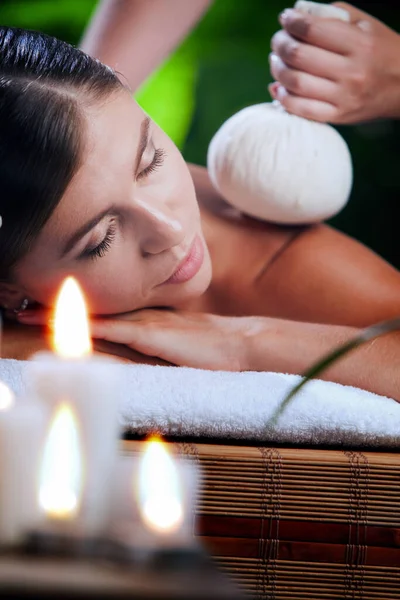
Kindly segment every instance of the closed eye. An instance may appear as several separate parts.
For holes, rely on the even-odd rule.
[[[116,236],[117,230],[117,223],[115,221],[111,222],[111,223],[105,236],[103,239],[96,247],[92,248],[85,249],[82,253],[78,258],[81,259],[86,259],[88,258],[92,260],[103,257],[107,253],[111,246]]]
[[[153,158],[150,164],[139,172],[136,177],[137,180],[143,179],[158,169],[163,165],[166,154],[165,150],[161,148],[157,148],[154,153]]]

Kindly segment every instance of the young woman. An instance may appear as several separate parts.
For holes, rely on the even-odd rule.
[[[358,328],[395,315],[399,312],[400,276],[396,270],[358,243],[323,225],[306,228],[283,228],[260,223],[225,209],[212,189],[205,171],[195,167],[189,170],[178,150],[163,132],[145,115],[111,69],[67,44],[39,33],[0,27],[0,35],[0,237],[0,303],[8,315],[27,325],[46,323],[46,312],[39,307],[51,307],[62,278],[72,274],[82,283],[93,316],[92,331],[97,338],[119,345],[110,348],[129,357],[131,350],[174,364],[213,369],[266,370],[299,373],[319,356],[355,334]],[[398,364],[400,340],[395,333],[369,345],[327,372],[327,379],[354,385],[400,399]],[[16,333],[12,327],[6,337],[7,356],[18,355],[13,348]]]

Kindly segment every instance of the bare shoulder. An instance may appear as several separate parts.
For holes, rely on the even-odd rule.
[[[263,293],[271,293],[274,305],[273,309],[275,313],[284,311],[287,318],[320,322],[362,326],[400,314],[400,272],[374,252],[358,241],[326,225],[321,224],[304,229],[296,236],[279,257],[266,271],[260,285]]]
[[[220,238],[224,240],[224,252],[230,256],[231,265],[230,272],[224,300],[229,306],[230,314],[255,314],[304,321],[348,325],[362,327],[400,314],[400,273],[382,258],[358,241],[324,224],[300,227],[285,227],[249,218],[230,208],[213,187],[206,170],[202,167],[190,166],[200,204],[212,217]]]
[[[298,233],[299,227],[281,226],[247,216],[229,205],[215,189],[212,184],[208,174],[206,168],[195,165],[188,165],[194,182],[198,200],[202,214],[211,225],[215,237],[223,240],[223,246],[234,260],[237,253],[239,261],[231,261],[245,266],[250,279],[258,277],[284,248]],[[209,235],[212,241],[213,235]]]

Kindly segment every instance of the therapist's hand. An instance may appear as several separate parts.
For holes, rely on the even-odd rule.
[[[272,37],[272,52],[270,58],[271,72],[276,82],[270,86],[270,92],[289,112],[312,120],[342,124],[361,122],[378,118],[400,118],[400,36],[378,20],[346,3],[334,3],[351,14],[351,23],[312,16],[289,8],[279,18],[283,28]]]

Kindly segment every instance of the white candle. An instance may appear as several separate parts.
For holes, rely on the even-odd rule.
[[[82,455],[77,420],[70,405],[62,403],[57,407],[46,436],[39,474],[37,504],[51,522],[58,521],[62,527],[74,520],[79,511],[83,489],[83,472]]]
[[[115,370],[109,360],[99,357],[91,356],[91,345],[85,304],[77,283],[69,277],[64,284],[57,303],[55,319],[55,344],[56,354],[42,353],[35,356],[31,362],[27,372],[29,394],[38,397],[55,411],[62,405],[70,407],[76,420],[77,433],[82,464],[82,489],[79,493],[79,506],[74,517],[73,524],[82,534],[95,535],[101,532],[109,509],[110,493],[110,481],[118,450],[118,442],[120,430],[118,420],[118,383]],[[52,515],[41,503],[50,520]],[[66,517],[72,517],[69,512]]]
[[[182,549],[194,546],[194,508],[199,480],[199,474],[194,465],[173,456],[168,449],[168,445],[156,438],[152,438],[144,446],[144,450],[141,455],[134,457],[121,457],[118,463],[118,470],[114,486],[115,492],[111,529],[115,537],[136,549],[139,556],[151,555],[154,550]]]
[[[156,439],[150,441],[140,460],[135,489],[139,511],[144,525],[146,529],[158,536],[167,536],[180,531],[183,527],[187,510],[184,493],[183,480],[173,459],[162,442]]]
[[[19,544],[27,530],[36,526],[40,520],[40,513],[36,502],[37,490],[37,474],[42,448],[42,443],[48,416],[46,408],[38,403],[26,400],[16,401],[11,392],[4,384],[0,382],[0,545]]]

